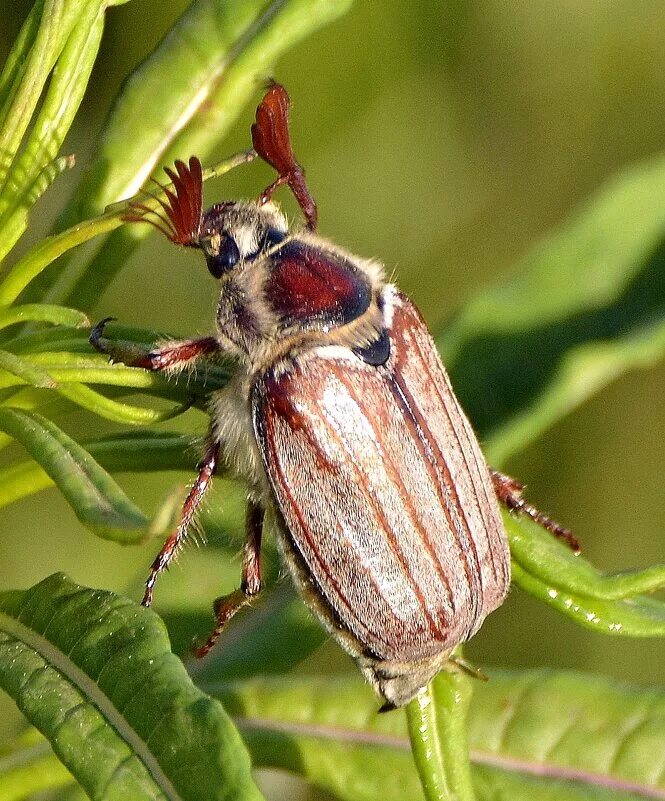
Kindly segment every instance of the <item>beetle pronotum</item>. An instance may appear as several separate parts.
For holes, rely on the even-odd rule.
[[[234,357],[238,367],[228,386],[210,396],[210,431],[197,478],[183,506],[180,522],[153,563],[142,603],[151,604],[156,579],[181,548],[197,508],[220,462],[248,485],[246,535],[240,588],[215,602],[216,627],[197,655],[206,655],[230,618],[261,590],[260,548],[265,516],[274,524],[284,557],[303,596],[383,698],[385,709],[405,704],[448,662],[452,649],[476,632],[487,615],[504,601],[510,583],[510,556],[497,502],[527,514],[576,547],[572,535],[523,500],[519,483],[487,468],[475,436],[456,399],[428,329],[410,300],[385,279],[382,265],[353,255],[315,234],[317,210],[289,141],[288,96],[283,86],[272,84],[258,108],[252,135],[255,151],[279,172],[277,180],[254,201],[223,202],[202,213],[202,171],[199,159],[176,163],[159,215],[136,203],[125,219],[150,222],[175,243],[201,249],[220,288],[214,336],[168,343],[138,357],[120,352],[103,337],[104,320],[91,332],[91,344],[115,358],[148,369],[175,372],[222,353]],[[270,196],[279,184],[288,184],[302,208],[308,226],[292,231]]]

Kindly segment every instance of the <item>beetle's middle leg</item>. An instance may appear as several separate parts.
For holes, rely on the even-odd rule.
[[[575,553],[581,552],[580,544],[574,534],[546,515],[524,499],[522,495],[525,486],[511,477],[491,468],[490,473],[498,500],[509,510],[525,514],[537,523],[568,544]]]
[[[167,568],[182,546],[187,535],[190,524],[209,486],[218,466],[220,446],[218,442],[212,442],[209,446],[199,467],[199,472],[195,481],[187,496],[182,508],[180,519],[177,529],[166,541],[153,563],[146,583],[144,596],[142,602],[143,606],[150,606],[157,577]]]
[[[246,535],[242,557],[242,574],[240,588],[225,596],[218,598],[214,604],[216,623],[215,627],[208,640],[194,652],[198,658],[204,657],[216,643],[229,620],[243,607],[260,593],[262,584],[261,553],[261,545],[264,515],[263,508],[249,500],[246,512]]]

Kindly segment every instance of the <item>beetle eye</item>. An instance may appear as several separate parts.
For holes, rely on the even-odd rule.
[[[229,271],[237,264],[240,259],[240,253],[237,245],[233,237],[227,236],[221,245],[219,253],[214,256],[209,256],[207,260],[208,269],[213,276],[219,279],[224,273]]]
[[[286,237],[287,234],[276,228],[271,227],[266,230],[264,239],[266,248],[272,247],[281,243]]]

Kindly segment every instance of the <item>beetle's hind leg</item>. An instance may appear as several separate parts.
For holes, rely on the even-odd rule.
[[[523,496],[524,485],[509,476],[490,468],[490,473],[498,500],[509,510],[525,514],[554,535],[568,544],[575,553],[580,553],[581,549],[579,542],[573,533],[559,524],[526,501]]]
[[[165,371],[171,373],[177,373],[192,365],[200,358],[206,355],[210,355],[220,352],[219,344],[214,337],[207,337],[168,343],[148,351],[133,344],[112,341],[104,337],[104,329],[107,323],[116,318],[108,317],[102,320],[93,327],[89,336],[89,342],[98,351],[107,355],[114,362],[120,362],[128,366],[139,367],[153,371]]]
[[[218,464],[220,447],[218,442],[212,442],[209,446],[199,467],[199,472],[195,481],[187,496],[182,508],[180,519],[177,529],[166,541],[153,563],[146,583],[144,596],[142,602],[143,606],[150,606],[153,596],[154,586],[160,573],[167,569],[170,563],[182,547],[195,514],[206,492],[217,469]]]
[[[243,549],[242,575],[240,588],[226,596],[218,598],[214,604],[216,623],[215,627],[208,640],[194,652],[198,658],[204,657],[216,643],[229,620],[253,598],[260,593],[262,584],[261,557],[261,545],[264,515],[263,508],[249,500],[246,512],[246,537]]]

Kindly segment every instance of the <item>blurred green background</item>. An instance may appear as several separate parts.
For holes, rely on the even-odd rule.
[[[291,92],[293,138],[319,206],[321,232],[360,254],[379,258],[418,304],[435,332],[473,292],[510,274],[519,256],[620,168],[665,150],[665,5],[659,0],[460,0],[380,3],[357,0],[348,16],[306,40],[280,62],[275,75]],[[589,559],[602,569],[613,570],[663,561],[665,494],[665,365],[657,369],[627,375],[554,428],[505,469],[529,484],[529,498],[577,532]],[[0,588],[25,587],[60,569],[79,582],[136,594],[158,544],[131,549],[104,542],[86,532],[54,489],[1,512]],[[513,666],[547,665],[585,669],[635,681],[662,682],[665,656],[663,641],[614,640],[582,630],[515,590],[467,650],[480,663]],[[152,237],[100,297],[95,316],[113,314],[126,323],[192,336],[211,330],[216,287],[198,257]],[[79,169],[86,167],[94,138],[124,77],[152,48],[188,4],[171,0],[143,0],[110,10],[103,47],[84,103],[64,152],[76,152]],[[206,186],[207,200],[257,194],[271,174],[259,164]],[[47,231],[77,178],[74,174],[62,177],[36,208],[29,233],[18,254]],[[144,509],[152,509],[176,482],[191,478],[172,474],[120,480]],[[2,60],[32,2],[1,0],[0,5],[0,56]],[[196,554],[189,550],[166,580],[210,586],[210,600],[224,588],[196,571]],[[253,108],[249,108],[218,156],[246,147]],[[19,724],[18,714],[4,697],[0,699],[0,735]],[[203,433],[204,416],[190,412],[178,426]],[[221,484],[210,503],[228,503],[229,485]],[[329,667],[338,660],[330,645],[317,664]],[[108,429],[101,421],[83,434],[93,437]]]

